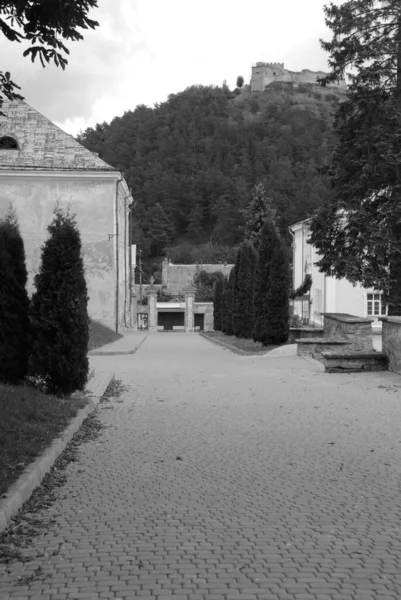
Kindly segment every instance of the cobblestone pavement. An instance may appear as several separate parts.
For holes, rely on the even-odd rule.
[[[48,513],[57,517],[57,524],[35,541],[35,550],[45,555],[23,565],[0,566],[0,599],[41,600],[141,598],[147,600],[398,600],[401,596],[401,378],[389,373],[328,375],[297,356],[263,358],[237,356],[197,335],[151,334],[135,355],[91,358],[93,365],[113,370],[131,388],[120,398],[99,408],[100,418],[107,426],[97,440],[82,445],[79,462],[69,465],[67,483],[59,491],[59,498]],[[16,573],[31,574],[41,566],[43,577],[25,585],[16,584]]]

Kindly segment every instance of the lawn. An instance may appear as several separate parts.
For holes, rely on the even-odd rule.
[[[243,339],[227,335],[219,331],[212,332],[207,332],[203,334],[212,341],[219,343],[226,344],[232,347],[231,350],[235,353],[237,349],[237,354],[258,355],[265,354],[278,346],[276,345],[264,346],[259,342],[255,342],[251,339]]]
[[[37,389],[27,385],[15,386],[0,385],[0,498],[18,478],[26,466],[33,462],[51,443],[53,439],[59,436],[77,413],[87,402],[84,396],[60,397],[45,394]]]
[[[0,498],[18,478],[26,467],[31,463],[50,445],[53,440],[61,434],[78,412],[86,403],[84,395],[61,397],[47,395],[35,388],[28,385],[8,386],[0,384]],[[96,322],[90,321],[90,328],[89,351],[120,339],[121,335]]]

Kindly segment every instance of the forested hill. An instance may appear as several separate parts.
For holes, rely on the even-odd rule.
[[[311,85],[294,87],[290,84],[274,83],[262,93],[251,94],[249,86],[231,92],[227,87],[209,87],[195,86],[168,98],[166,102],[152,108],[141,106],[113,120],[88,129],[77,137],[79,141],[106,161],[123,172],[136,201],[135,216],[135,241],[142,247],[144,258],[163,256],[165,247],[186,243],[193,245],[211,242],[231,246],[238,244],[242,240],[243,210],[249,204],[254,186],[262,182],[277,213],[279,226],[284,234],[289,225],[307,217],[319,203],[324,202],[326,192],[322,168],[328,163],[333,142],[331,126],[334,111],[344,92]]]

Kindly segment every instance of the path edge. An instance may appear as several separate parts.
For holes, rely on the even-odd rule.
[[[220,346],[229,350],[233,353],[241,356],[254,357],[259,357],[257,356],[263,357],[270,352],[266,350],[266,353],[255,354],[249,353],[243,350],[241,350],[231,345],[221,341],[213,339],[208,336],[204,332],[199,332],[199,335],[206,339],[212,343]]]
[[[142,344],[145,342],[149,335],[149,332],[132,350],[124,351],[103,351],[95,349],[89,352],[88,355],[89,357],[98,356],[106,356],[127,355],[131,355],[135,354]]]
[[[108,372],[95,373],[89,381],[85,389],[90,395],[88,402],[77,414],[60,436],[54,439],[50,446],[44,450],[42,454],[32,463],[28,465],[15,483],[10,486],[5,498],[0,498],[0,532],[7,528],[12,518],[29,498],[33,492],[40,484],[45,476],[50,470],[59,456],[64,450],[74,435],[80,428],[83,422],[97,407],[101,399],[108,387],[115,377],[114,373]]]

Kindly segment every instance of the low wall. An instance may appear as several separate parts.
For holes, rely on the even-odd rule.
[[[317,338],[297,339],[297,356],[304,356],[309,355],[318,360],[323,361],[323,353],[335,351],[338,352],[348,352],[350,349],[350,343],[345,340],[334,338],[328,338],[321,337]]]
[[[288,341],[291,344],[295,343],[297,339],[302,339],[315,338],[322,337],[324,333],[323,329],[310,327],[290,327],[290,331]]]
[[[401,375],[401,316],[396,316],[392,317],[382,317],[379,319],[383,322],[382,333],[382,348],[383,352],[388,358],[388,369],[393,372]]]
[[[348,350],[358,352],[370,352],[373,350],[372,335],[372,327],[371,320],[347,314],[337,313],[324,313],[324,337],[328,337],[346,340],[349,342]]]

